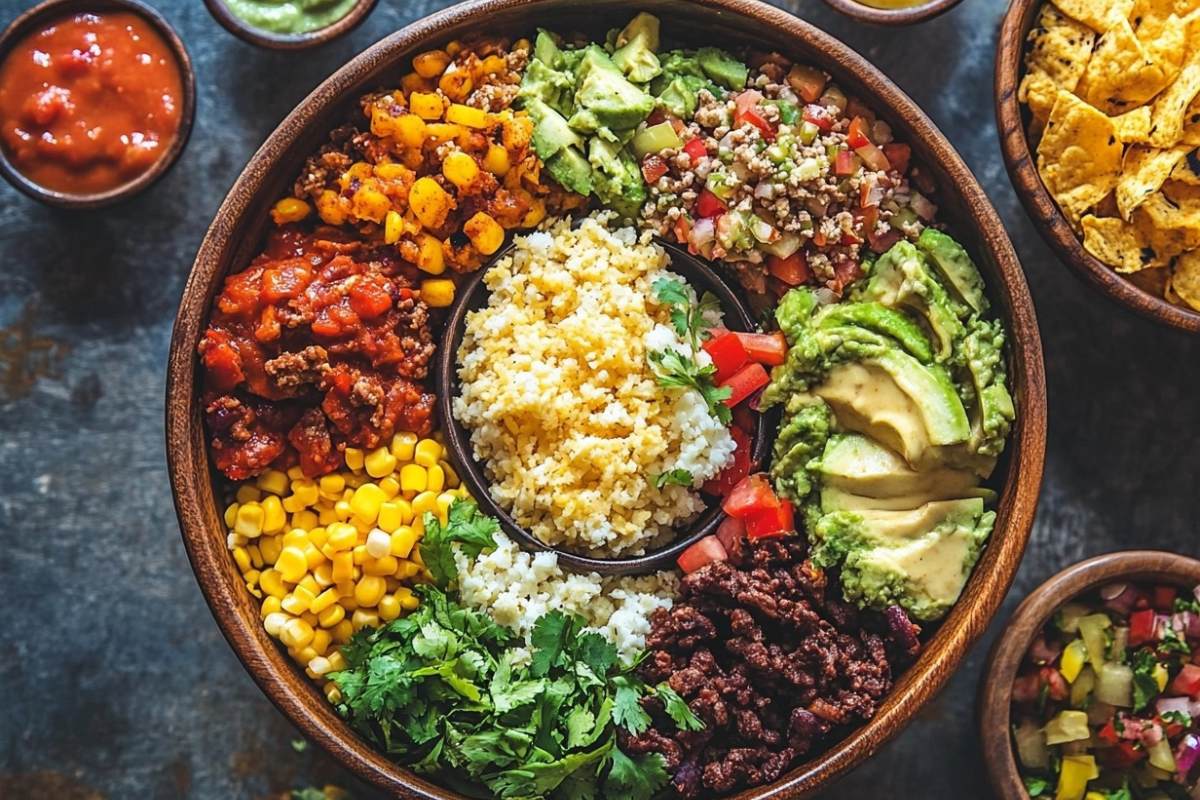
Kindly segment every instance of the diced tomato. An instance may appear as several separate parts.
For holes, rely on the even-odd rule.
[[[669,168],[665,160],[656,154],[650,154],[645,157],[642,162],[641,168],[643,176],[648,184],[654,184],[667,173]]]
[[[835,157],[834,170],[835,174],[839,176],[848,176],[853,174],[856,170],[858,166],[854,153],[849,150],[839,149]]]
[[[908,170],[911,157],[911,147],[907,144],[893,142],[883,145],[883,152],[893,169],[901,174],[905,174]]]
[[[697,137],[687,141],[683,147],[683,151],[688,154],[693,162],[707,155],[707,150],[704,142],[701,138]]]
[[[1185,694],[1193,698],[1200,696],[1200,666],[1188,663],[1184,665],[1171,684],[1171,692],[1177,694]]]
[[[1119,741],[1119,737],[1116,731],[1114,722],[1110,720],[1098,731],[1097,736],[1100,741],[1110,745],[1115,745]]]
[[[708,189],[703,189],[698,196],[696,204],[696,213],[703,218],[709,218],[716,217],[724,213],[726,209],[725,203]]]
[[[741,480],[729,493],[722,504],[723,510],[731,516],[743,519],[753,512],[766,508],[777,508],[780,502],[766,477],[761,474],[752,474]]]
[[[388,311],[392,306],[392,299],[385,286],[375,281],[363,279],[355,282],[349,293],[350,304],[355,313],[364,319],[372,319]]]
[[[767,385],[770,379],[769,375],[761,364],[751,363],[742,367],[739,371],[718,385],[728,387],[731,391],[730,396],[724,400],[725,404],[730,407],[736,406],[759,389]]]
[[[1065,678],[1056,668],[1047,666],[1040,669],[1039,676],[1042,681],[1048,688],[1048,695],[1052,700],[1059,701],[1065,700],[1069,694],[1069,689]]]
[[[1101,749],[1097,751],[1102,763],[1110,767],[1120,769],[1129,767],[1136,763],[1146,756],[1146,751],[1137,749],[1133,742],[1122,741],[1113,747]]]
[[[803,252],[798,250],[784,259],[773,255],[767,257],[767,266],[769,273],[789,286],[801,285],[811,279],[811,273],[808,267],[807,260]]]
[[[847,286],[863,275],[862,271],[858,263],[848,258],[843,258],[836,263],[834,267],[835,277],[833,281],[828,282],[830,288],[839,293]]]
[[[891,170],[891,165],[889,161],[882,151],[872,143],[868,143],[859,147],[855,148],[855,152],[863,161],[866,166],[873,170],[885,172]]]
[[[762,93],[753,89],[749,89],[738,94],[734,97],[735,107],[735,114],[757,107],[763,99]]]
[[[681,243],[686,243],[691,232],[692,226],[692,222],[690,218],[685,215],[678,216],[673,224],[673,231],[677,242]]]
[[[1153,609],[1147,609],[1130,614],[1129,619],[1129,645],[1134,647],[1153,640],[1155,632],[1155,613]]]
[[[762,115],[759,104],[762,99],[762,94],[755,90],[748,90],[738,95],[735,99],[734,124],[738,126],[748,123],[758,129],[765,141],[773,141],[776,133],[774,128]]]
[[[862,239],[855,234],[849,231],[844,231],[839,240],[839,245],[847,246],[861,243]]]
[[[731,377],[750,360],[750,356],[746,349],[742,340],[737,334],[729,331],[723,331],[701,345],[711,358],[716,369],[715,381],[719,384]]]
[[[863,117],[859,116],[852,119],[847,134],[847,142],[851,148],[858,148],[872,143],[867,132],[867,122]]]
[[[783,333],[778,331],[770,333],[746,333],[740,332],[734,333],[742,345],[749,359],[768,366],[776,366],[784,363],[787,352],[787,344]]]
[[[821,132],[826,133],[832,130],[834,122],[832,117],[823,105],[810,104],[805,107],[803,114],[803,119],[808,122],[816,126]]]
[[[737,543],[746,537],[746,528],[745,523],[741,520],[727,515],[718,528],[715,534],[728,553],[737,547]]]
[[[749,433],[737,426],[730,427],[730,433],[735,443],[735,448],[732,461],[728,464],[714,477],[705,482],[702,487],[702,491],[714,497],[727,497],[744,481],[751,471],[751,441]]]
[[[1174,609],[1174,602],[1177,595],[1177,587],[1160,585],[1153,588],[1152,601],[1152,605],[1159,613],[1168,614],[1172,613]]]
[[[750,514],[744,519],[747,538],[752,540],[778,537],[794,531],[794,514],[792,504],[787,500],[781,500],[778,508],[761,509]]]
[[[713,562],[726,560],[728,555],[724,547],[715,535],[710,535],[702,538],[683,551],[677,559],[677,564],[684,573],[691,573]]]
[[[1160,725],[1163,729],[1163,735],[1168,739],[1174,739],[1182,733],[1186,728],[1178,722],[1165,722],[1160,717],[1156,717],[1156,723]]]

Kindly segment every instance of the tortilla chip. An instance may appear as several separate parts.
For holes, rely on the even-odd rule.
[[[1102,262],[1114,268],[1117,272],[1126,274],[1140,271],[1148,266],[1154,254],[1147,250],[1147,245],[1140,231],[1132,225],[1118,218],[1087,215],[1082,220],[1084,248]]]
[[[1194,53],[1173,83],[1162,92],[1154,102],[1152,113],[1152,127],[1149,138],[1151,144],[1156,147],[1163,148],[1173,147],[1182,139],[1186,110],[1200,90],[1200,63]]]
[[[1200,150],[1191,150],[1172,171],[1170,177],[1171,181],[1200,186]]]
[[[1179,16],[1164,9],[1167,13],[1152,11],[1144,14],[1136,24],[1135,34],[1149,57],[1161,65],[1174,77],[1182,67],[1187,53],[1186,27]]]
[[[1127,19],[1134,5],[1134,0],[1052,0],[1057,7],[1068,16],[1088,26],[1098,32],[1104,32],[1118,19]]]
[[[1187,107],[1184,113],[1184,122],[1182,134],[1179,141],[1194,147],[1200,146],[1200,96],[1197,96]]]
[[[1200,186],[1174,180],[1169,180],[1163,184],[1161,192],[1168,200],[1176,205],[1185,206],[1193,204],[1200,208]]]
[[[1185,156],[1190,148],[1179,147],[1168,150],[1158,150],[1142,145],[1133,145],[1125,152],[1122,173],[1116,185],[1116,201],[1120,216],[1125,220],[1129,220],[1133,211],[1150,196],[1159,190],[1174,168]]]
[[[1113,118],[1119,137],[1123,143],[1144,143],[1148,141],[1151,124],[1151,109],[1147,106],[1142,106]]]
[[[1033,120],[1030,132],[1030,137],[1037,137],[1045,126],[1060,88],[1049,76],[1041,72],[1029,72],[1023,77],[1018,89],[1018,101],[1028,104]]]
[[[1119,114],[1149,101],[1169,86],[1179,72],[1178,65],[1162,64],[1149,54],[1131,28],[1128,21],[1122,18],[1118,20],[1099,39],[1078,90],[1084,100],[1109,114]],[[1178,49],[1182,50],[1184,43],[1183,30],[1178,27],[1169,33]]]
[[[1133,215],[1132,223],[1139,231],[1158,259],[1165,262],[1186,252],[1200,247],[1200,202],[1193,201],[1176,205],[1159,192],[1147,198]]]
[[[1122,147],[1111,119],[1065,90],[1060,91],[1047,123],[1045,132],[1037,148],[1038,170],[1050,192],[1073,226],[1077,227],[1080,217],[1115,187],[1120,174]]]
[[[1073,92],[1083,74],[1095,43],[1096,35],[1090,28],[1066,16],[1053,6],[1047,4],[1042,8],[1036,25],[1029,34],[1030,44],[1025,58],[1029,73],[1039,72],[1045,74],[1061,88]]]
[[[1181,256],[1175,263],[1169,286],[1172,293],[1193,309],[1200,311],[1200,252],[1189,252]]]

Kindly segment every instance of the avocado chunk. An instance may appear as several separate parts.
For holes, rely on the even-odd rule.
[[[931,272],[921,253],[910,242],[900,241],[878,259],[873,268],[870,279],[862,293],[862,299],[876,301],[890,308],[909,310],[923,319],[930,331],[935,345],[935,356],[938,361],[950,361],[954,356],[956,343],[964,333],[960,310]]]
[[[616,211],[624,218],[634,219],[645,202],[647,194],[639,166],[632,156],[621,146],[598,137],[590,138],[588,158],[592,168],[592,188],[598,198],[608,207]]]
[[[561,69],[564,65],[563,55],[553,35],[544,29],[539,28],[534,44],[533,58],[551,69]]]
[[[804,502],[816,486],[815,466],[832,429],[832,414],[829,407],[825,402],[815,399],[803,407],[795,410],[785,425],[781,427],[774,443],[772,464],[770,473],[779,492],[796,503]]]
[[[659,20],[652,15],[643,12],[638,14],[618,35],[615,42],[617,48],[612,57],[613,62],[629,80],[638,83],[647,83],[663,72],[659,60],[655,53],[659,42]]]
[[[983,280],[978,270],[963,247],[947,235],[933,228],[926,228],[917,239],[916,246],[936,268],[940,275],[960,300],[970,307],[975,314],[983,314],[988,310],[989,304],[984,292]]]
[[[745,87],[749,72],[747,66],[724,51],[714,47],[706,47],[698,50],[696,54],[697,63],[706,76],[717,84],[734,91],[739,91]]]
[[[874,302],[863,302],[828,306],[819,319],[818,326],[826,329],[843,326],[863,328],[891,338],[907,352],[923,363],[930,363],[933,359],[933,350],[928,338],[919,326],[903,313]]]
[[[930,499],[943,499],[964,496],[976,485],[977,479],[973,472],[938,466],[927,470],[915,470],[897,453],[873,439],[859,434],[840,434],[830,438],[818,465],[821,485],[826,489],[835,489],[853,495],[871,498],[887,498],[899,496],[926,496]]]
[[[1005,337],[1003,328],[998,321],[975,320],[962,346],[965,364],[973,385],[978,419],[978,441],[974,442],[976,452],[986,456],[999,456],[1015,417],[1015,406],[1006,385],[1006,371],[1003,354]]]
[[[529,109],[531,103],[536,99],[564,116],[572,113],[574,99],[574,79],[571,73],[553,69],[535,58],[527,67],[520,86],[518,97],[524,108]]]
[[[592,169],[589,162],[578,149],[572,146],[563,148],[552,157],[545,161],[547,171],[559,184],[571,191],[584,195],[589,194],[592,190]]]
[[[531,98],[526,102],[525,107],[534,122],[534,129],[532,141],[535,152],[544,161],[549,159],[565,148],[582,148],[584,144],[583,139],[570,128],[565,118],[541,99]]]
[[[686,119],[693,116],[698,106],[698,90],[705,84],[705,80],[684,76],[675,76],[656,93],[658,104],[675,116]]]
[[[620,31],[615,40],[615,46],[620,49],[633,42],[640,40],[643,46],[652,51],[657,51],[660,45],[660,22],[658,18],[646,12],[640,12]]]
[[[627,80],[620,70],[600,47],[594,44],[587,47],[576,71],[578,85],[575,95],[575,102],[580,109],[588,111],[588,116],[596,125],[616,129],[633,129],[654,109],[654,98]]]

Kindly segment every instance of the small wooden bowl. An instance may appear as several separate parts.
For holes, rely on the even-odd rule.
[[[473,496],[486,512],[498,519],[506,533],[528,549],[556,551],[560,563],[580,572],[594,572],[604,575],[643,573],[672,568],[679,554],[698,539],[715,532],[725,517],[718,501],[705,495],[707,509],[668,544],[639,556],[616,558],[589,557],[557,547],[548,546],[519,524],[507,510],[492,499],[484,468],[475,457],[468,430],[455,418],[452,409],[454,399],[461,394],[457,371],[457,355],[464,336],[467,314],[487,305],[488,293],[483,279],[491,264],[513,252],[510,244],[460,287],[458,297],[450,310],[437,359],[435,375],[439,413],[446,442],[455,464]],[[675,244],[657,240],[669,254],[672,270],[685,278],[698,294],[709,291],[717,296],[725,313],[726,327],[737,331],[754,331],[753,317],[739,295],[710,267]],[[779,414],[756,415],[757,426],[752,439],[751,472],[757,471],[766,464],[770,438]]]
[[[229,9],[224,0],[204,0],[209,12],[225,29],[244,41],[263,48],[278,50],[299,50],[319,46],[345,35],[361,24],[374,8],[378,0],[361,0],[343,17],[325,27],[301,34],[280,34],[254,26],[240,18]]]
[[[1002,21],[995,62],[994,86],[996,119],[1004,161],[1017,194],[1044,239],[1076,274],[1117,302],[1154,321],[1193,333],[1200,333],[1200,312],[1168,302],[1161,296],[1145,290],[1087,252],[1041,180],[1026,132],[1030,118],[1017,99],[1017,91],[1023,72],[1027,37],[1043,0],[1012,0]]]
[[[1180,555],[1156,551],[1128,551],[1102,555],[1076,564],[1056,574],[1031,593],[1015,611],[1003,633],[993,646],[978,699],[980,734],[988,776],[996,795],[1003,800],[1029,800],[1014,756],[1010,731],[1011,687],[1031,643],[1058,608],[1078,596],[1105,584],[1117,581],[1171,583],[1190,590],[1200,583],[1200,561]]]
[[[933,0],[910,7],[889,9],[876,8],[855,0],[824,0],[828,5],[843,14],[860,21],[876,24],[897,26],[918,23],[931,19],[944,13],[957,5],[962,0]]]
[[[33,181],[18,170],[0,146],[0,174],[17,189],[40,202],[65,209],[92,209],[114,204],[143,192],[165,175],[177,160],[187,144],[192,128],[195,111],[195,74],[190,58],[181,38],[160,13],[139,0],[45,0],[19,15],[0,35],[0,63],[7,58],[14,47],[41,25],[54,19],[74,13],[93,11],[126,11],[136,14],[149,22],[171,49],[178,63],[183,91],[179,127],[169,147],[150,168],[130,181],[111,189],[92,194],[75,194],[48,189]]]
[[[470,0],[424,18],[369,47],[313,91],[266,140],[228,193],[201,245],[183,293],[170,348],[166,394],[166,433],[169,470],[186,550],[217,623],[259,686],[294,724],[356,774],[396,797],[449,800],[457,795],[394,764],[354,732],[264,630],[254,598],[248,592],[227,549],[219,502],[222,483],[209,462],[199,398],[201,372],[196,352],[214,298],[229,271],[242,269],[261,247],[272,204],[287,191],[305,160],[356,107],[359,94],[396,83],[409,69],[412,55],[473,34],[527,36],[537,27],[602,35],[611,27],[625,23],[632,12],[625,0]],[[740,793],[739,800],[810,796],[871,755],[898,733],[943,686],[973,643],[982,634],[1006,594],[1028,540],[1042,478],[1046,425],[1046,388],[1040,340],[1034,309],[1023,273],[1002,222],[977,181],[952,146],[914,102],[865,59],[823,31],[779,9],[757,0],[646,0],[637,6],[668,21],[666,35],[681,44],[773,49],[828,70],[843,87],[876,110],[913,149],[913,156],[935,184],[942,217],[976,260],[987,283],[993,308],[1009,330],[1008,364],[1018,417],[991,485],[999,490],[995,530],[960,598],[948,616],[926,636],[922,655],[902,674],[872,720],[790,770],[776,782]]]

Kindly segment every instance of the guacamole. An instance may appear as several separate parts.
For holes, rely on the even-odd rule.
[[[311,32],[332,25],[351,11],[356,5],[355,0],[223,0],[233,14],[252,26],[278,34],[298,34]]]
[[[783,420],[774,447],[771,475],[777,490],[802,508],[816,564],[839,569],[846,599],[865,607],[882,608],[898,603],[917,619],[932,620],[944,615],[957,598],[994,524],[995,513],[986,509],[995,494],[980,485],[991,474],[1015,416],[1003,358],[1004,330],[999,321],[985,318],[988,306],[978,271],[960,244],[939,231],[927,228],[915,243],[900,241],[880,257],[842,303],[821,306],[816,293],[804,287],[789,290],[776,310],[776,318],[790,345],[786,363],[775,368],[761,404],[783,406]]]

